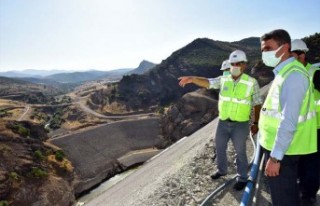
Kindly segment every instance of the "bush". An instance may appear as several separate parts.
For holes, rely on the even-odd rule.
[[[34,177],[39,178],[47,177],[48,175],[48,173],[40,168],[36,167],[33,167],[31,173]]]
[[[15,124],[10,127],[14,132],[15,132],[25,137],[29,137],[30,135],[30,130],[24,127],[23,125],[19,124]]]
[[[65,156],[64,152],[62,150],[58,150],[55,155],[55,159],[60,162],[62,162]]]
[[[9,206],[9,202],[5,200],[1,200],[0,202],[0,206]]]
[[[19,175],[15,172],[10,172],[9,177],[9,178],[11,181],[15,181],[19,180]],[[0,205],[1,206],[1,203]]]
[[[37,159],[41,161],[45,158],[44,157],[41,151],[40,150],[36,150],[34,153],[34,155],[36,158]]]

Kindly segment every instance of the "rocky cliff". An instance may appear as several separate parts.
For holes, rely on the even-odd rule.
[[[25,122],[11,122],[1,121],[0,128],[0,203],[12,205],[40,205],[44,206],[59,205],[71,205],[75,198],[73,188],[76,177],[71,164],[63,155],[63,153],[56,148],[42,143],[47,137],[43,127]]]

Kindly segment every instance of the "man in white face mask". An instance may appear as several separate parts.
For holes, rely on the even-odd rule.
[[[270,189],[272,202],[274,206],[282,206],[286,205],[295,206],[300,206],[299,192],[297,182],[298,161],[301,155],[313,153],[317,151],[316,130],[317,127],[315,111],[314,98],[312,92],[312,86],[307,72],[303,65],[290,55],[291,42],[290,35],[284,30],[280,29],[269,32],[261,37],[261,42],[262,60],[267,66],[274,67],[275,78],[271,86],[260,113],[259,128],[259,142],[265,155],[265,173]]]
[[[254,107],[254,114],[252,120],[251,131],[255,134],[258,130],[257,124],[259,119],[259,112],[261,107],[262,101],[259,90],[259,85],[255,79],[242,72],[245,70],[247,59],[245,53],[239,49],[230,54],[229,61],[231,65],[230,72],[231,75],[227,75],[211,79],[200,77],[187,76],[178,78],[180,79],[179,85],[183,87],[187,84],[192,83],[207,88],[220,89],[218,108],[219,110],[219,121],[215,137],[216,148],[217,166],[218,170],[210,177],[213,179],[217,179],[228,174],[228,164],[226,152],[229,140],[232,140],[236,153],[236,161],[238,178],[234,188],[236,190],[241,190],[246,186],[247,180],[248,162],[246,154],[246,140],[249,134],[249,121],[252,107]]]

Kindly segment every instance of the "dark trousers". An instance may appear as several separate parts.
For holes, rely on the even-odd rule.
[[[318,138],[318,151],[315,153],[310,154],[306,155],[302,155],[299,161],[298,171],[299,181],[299,186],[303,197],[312,198],[316,198],[316,195],[319,188],[319,183],[320,179],[319,175],[320,171],[320,143],[319,139],[320,135],[320,131],[318,128],[317,132]]]
[[[273,206],[299,206],[300,204],[299,191],[297,182],[298,172],[298,164],[300,156],[296,155],[285,155],[281,161],[280,165],[280,169],[279,176],[273,177],[266,177],[268,184],[270,188],[270,192]],[[270,156],[270,151],[263,149],[265,156],[265,164]]]

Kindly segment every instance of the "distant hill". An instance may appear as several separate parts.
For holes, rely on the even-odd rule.
[[[46,76],[59,73],[66,73],[71,72],[73,71],[61,70],[38,70],[29,69],[25,70],[19,71],[14,71],[0,72],[0,76],[7,77],[19,78],[32,77],[40,78]]]
[[[106,71],[100,71],[94,70],[82,72],[62,73],[52,75],[44,77],[46,79],[52,80],[63,83],[73,83],[89,81],[108,78],[113,79],[119,79],[123,76],[122,75],[133,69],[116,69],[118,70]]]
[[[31,103],[45,103],[51,100],[50,96],[56,95],[61,93],[62,92],[58,89],[54,88],[54,87],[43,84],[37,84],[25,81],[18,79],[4,77],[0,77],[0,98],[6,98],[11,99],[20,100]]]
[[[143,74],[156,66],[157,65],[153,63],[145,60],[143,60],[136,69],[134,69],[131,71],[127,73],[126,74],[126,75],[137,74]]]

